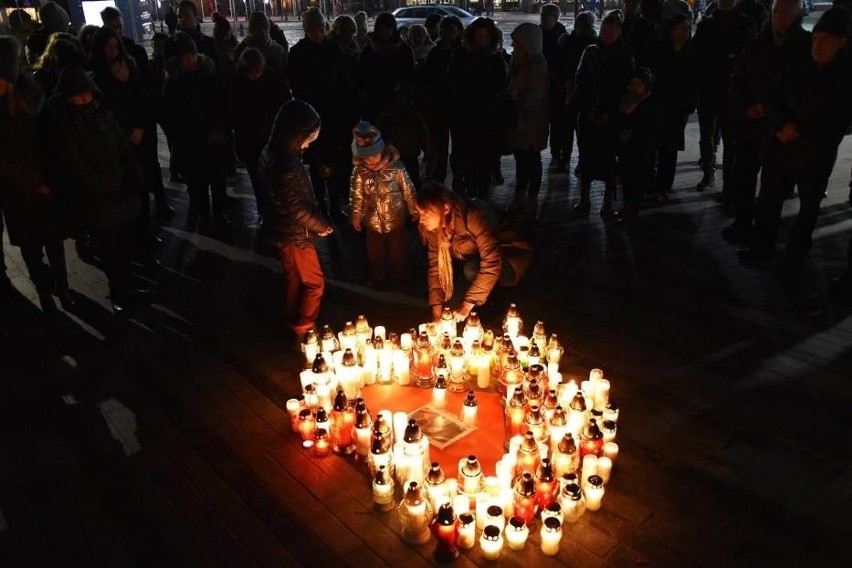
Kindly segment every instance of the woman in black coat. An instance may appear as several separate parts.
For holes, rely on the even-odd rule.
[[[655,181],[656,189],[662,199],[667,199],[672,190],[676,168],[678,151],[685,150],[685,138],[684,133],[688,118],[695,108],[697,95],[696,62],[690,38],[690,23],[687,17],[678,13],[668,21],[664,35],[664,40],[657,46],[652,61],[652,69],[655,79],[655,88],[654,95],[659,113],[655,147]]]
[[[92,43],[92,67],[95,83],[103,94],[102,101],[111,112],[128,137],[144,174],[146,183],[139,196],[142,215],[140,229],[142,241],[147,246],[159,244],[159,238],[152,234],[150,228],[150,212],[149,189],[155,196],[159,215],[164,219],[174,215],[174,210],[168,205],[157,155],[157,140],[155,102],[133,58],[129,57],[118,34],[110,27],[102,27],[95,33]]]
[[[369,37],[369,42],[360,56],[358,75],[359,90],[362,95],[364,117],[372,122],[377,120],[378,115],[394,106],[395,100],[394,88],[403,79],[413,80],[416,72],[413,51],[400,37],[395,18],[389,13],[381,13],[376,18],[373,31]]]
[[[613,121],[633,67],[633,58],[628,47],[622,42],[622,17],[618,10],[609,13],[603,20],[598,40],[584,51],[576,76],[576,92],[577,98],[581,169],[581,197],[574,207],[578,213],[585,214],[590,210],[590,189],[592,180],[603,180],[605,184],[604,200],[601,212],[606,213],[612,210],[612,201],[616,188],[616,133]]]
[[[500,150],[498,140],[502,133],[499,122],[507,122],[500,112],[499,101],[508,81],[508,67],[499,50],[500,34],[493,21],[486,18],[478,18],[465,29],[463,45],[455,50],[450,58],[448,69],[449,88],[455,101],[469,101],[469,105],[455,105],[451,128],[453,147],[450,160],[453,174],[453,190],[459,194],[483,198],[487,196],[495,163],[498,159]]]
[[[53,151],[62,172],[61,183],[68,196],[71,210],[74,215],[78,228],[90,234],[95,252],[102,260],[109,283],[111,301],[116,312],[120,312],[133,293],[131,286],[130,262],[137,250],[140,209],[139,195],[144,179],[133,149],[126,135],[109,110],[99,103],[95,96],[98,90],[91,78],[80,68],[68,68],[61,73],[52,101],[56,110],[56,118],[51,139],[54,145]]]
[[[258,176],[258,161],[262,151],[268,140],[275,116],[283,104],[292,97],[285,77],[271,70],[267,72],[264,55],[258,50],[253,48],[246,48],[240,55],[235,74],[230,83],[227,99],[229,127],[233,129],[237,156],[245,163],[256,199],[259,214],[261,206],[260,182]]]
[[[174,41],[176,56],[168,65],[168,76],[164,89],[164,97],[170,115],[169,120],[174,142],[174,152],[179,172],[187,183],[190,199],[189,215],[188,220],[192,224],[200,219],[200,229],[208,230],[210,222],[210,196],[212,192],[213,218],[215,224],[221,227],[231,225],[225,214],[226,204],[226,177],[232,168],[233,152],[226,124],[225,104],[220,81],[213,60],[199,53],[193,39],[182,32],[177,32]]]
[[[56,294],[66,311],[72,307],[67,275],[63,241],[69,236],[71,229],[66,203],[49,173],[45,144],[47,133],[48,112],[42,112],[44,101],[43,91],[31,75],[25,72],[19,74],[20,46],[13,37],[0,37],[0,59],[10,67],[0,70],[0,132],[4,133],[0,138],[0,197],[7,223],[7,228],[11,244],[18,246],[45,313],[56,312],[56,306],[51,294]],[[49,267],[42,260],[45,253],[48,259]]]

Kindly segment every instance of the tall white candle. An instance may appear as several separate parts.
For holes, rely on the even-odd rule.
[[[604,456],[598,459],[597,468],[597,474],[602,478],[605,485],[609,483],[613,463],[609,457]]]
[[[597,466],[598,458],[594,455],[586,455],[583,459],[581,471],[581,486],[584,487],[588,482],[588,478],[597,474]]]
[[[609,401],[610,387],[610,382],[607,380],[602,378],[596,381],[595,391],[594,393],[595,397],[594,407],[597,409],[603,410]]]
[[[297,399],[293,398],[286,401],[286,407],[291,423],[291,431],[298,433],[298,429],[299,413],[301,409],[301,402]]]
[[[410,361],[407,352],[400,350],[393,351],[393,369],[395,378],[397,383],[402,386],[406,386],[410,384]]]
[[[603,496],[605,491],[603,481],[601,477],[597,475],[592,475],[589,479],[583,491],[586,503],[587,510],[596,511],[600,509]]]
[[[541,549],[543,554],[550,556],[554,556],[558,554],[560,542],[562,537],[562,532],[561,523],[556,517],[549,517],[542,522],[541,537]]]
[[[613,442],[608,442],[603,445],[603,455],[609,458],[613,463],[615,462],[619,452],[619,448],[617,443]]]
[[[374,338],[381,338],[383,341],[387,339],[386,334],[386,330],[385,326],[381,325],[378,325],[374,327]]]
[[[392,422],[394,439],[397,444],[403,442],[403,436],[409,420],[407,413],[399,411],[393,413]]]

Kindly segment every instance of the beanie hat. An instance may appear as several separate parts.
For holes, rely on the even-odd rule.
[[[222,38],[228,35],[231,31],[231,23],[223,15],[218,12],[213,12],[211,17],[214,23],[213,37]]]
[[[59,5],[52,1],[48,1],[39,9],[39,17],[46,30],[51,33],[56,32],[67,32],[70,24],[70,19],[68,13]]]
[[[285,103],[279,110],[274,120],[268,145],[276,150],[283,145],[290,154],[298,154],[301,150],[301,143],[313,132],[322,126],[320,116],[310,104],[301,100],[294,99]]]
[[[367,158],[381,154],[384,149],[385,145],[380,132],[377,128],[366,121],[362,120],[358,124],[353,130],[353,134],[352,151],[354,156],[358,158]]]
[[[54,89],[54,94],[59,96],[63,100],[85,92],[90,92],[97,95],[100,92],[91,77],[86,71],[79,67],[69,67],[62,70],[57,83]]]
[[[0,36],[0,79],[4,79],[8,82],[13,84],[17,81],[20,69],[21,47],[19,42],[13,36]]]
[[[178,5],[178,17],[180,17],[180,13],[187,10],[192,11],[197,17],[198,13],[198,10],[193,0],[182,0]]]
[[[310,8],[302,14],[302,26],[304,31],[306,31],[319,27],[325,28],[326,24],[325,19],[321,12],[315,8]]]
[[[630,75],[630,79],[635,78],[639,80],[644,84],[646,91],[651,91],[653,84],[653,75],[650,69],[643,67],[639,67],[632,71]]]
[[[616,9],[608,12],[603,18],[601,23],[604,24],[608,23],[612,23],[622,27],[624,22],[624,18],[623,14],[620,10]]]
[[[825,11],[814,26],[813,33],[826,33],[841,37],[850,37],[850,23],[852,19],[849,12],[841,8],[835,6]]]
[[[184,32],[176,32],[174,36],[175,48],[175,55],[179,57],[184,54],[189,53],[198,53],[197,47],[194,41],[190,35]]]

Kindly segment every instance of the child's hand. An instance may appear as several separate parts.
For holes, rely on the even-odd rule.
[[[356,219],[352,219],[352,225],[355,231],[360,232],[362,229],[361,221]]]

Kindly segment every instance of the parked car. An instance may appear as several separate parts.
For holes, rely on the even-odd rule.
[[[446,5],[417,5],[399,8],[392,12],[397,21],[397,26],[401,33],[405,34],[409,26],[415,24],[424,24],[428,16],[432,14],[438,14],[442,16],[452,15],[458,17],[466,28],[476,17],[473,13],[456,6]]]

